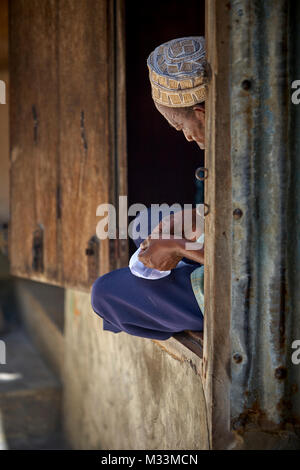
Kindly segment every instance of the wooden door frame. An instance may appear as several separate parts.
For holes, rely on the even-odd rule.
[[[211,72],[206,103],[206,138],[205,165],[208,170],[208,176],[205,187],[205,203],[208,204],[209,212],[205,219],[205,311],[203,365],[202,375],[207,407],[210,447],[214,449],[224,449],[229,447],[232,438],[230,431],[230,324],[231,298],[231,173],[230,150],[230,110],[229,65],[230,8],[228,4],[222,0],[206,0],[205,9],[205,30],[207,57]]]

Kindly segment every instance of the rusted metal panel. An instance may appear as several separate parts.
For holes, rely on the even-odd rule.
[[[299,33],[297,29],[300,19],[299,2],[288,2],[283,0],[269,1],[232,0],[231,5],[231,64],[230,68],[231,90],[231,149],[232,171],[232,293],[231,334],[232,352],[231,417],[232,427],[241,435],[250,428],[274,432],[283,431],[290,432],[294,424],[300,424],[299,392],[300,380],[300,367],[293,364],[291,359],[292,351],[291,346],[294,339],[300,339],[299,208],[300,149],[299,134],[299,110],[292,109],[290,95],[291,81],[300,77]]]

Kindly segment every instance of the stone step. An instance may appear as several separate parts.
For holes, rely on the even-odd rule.
[[[0,364],[0,448],[16,449],[40,447],[59,431],[61,410],[61,384],[45,364],[22,330],[18,330],[1,336],[0,340],[4,341],[6,353],[6,364]]]

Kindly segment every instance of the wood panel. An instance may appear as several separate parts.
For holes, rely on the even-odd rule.
[[[210,444],[211,448],[227,449],[230,445],[231,437],[229,433],[230,419],[229,404],[230,382],[230,347],[231,269],[230,259],[231,241],[231,177],[230,144],[229,71],[229,3],[219,0],[206,0],[206,35],[207,58],[211,68],[211,79],[208,89],[208,95],[206,105],[206,138],[205,165],[208,169],[208,178],[205,185],[205,201],[209,207],[209,213],[205,219],[205,315],[203,365],[203,377],[209,424]]]
[[[117,89],[118,75],[124,76],[124,69],[115,67],[119,62],[123,68],[124,38],[116,34],[117,21],[121,25],[124,20],[121,1],[98,0],[85,2],[75,2],[71,0],[46,0],[42,2],[31,0],[12,0],[11,5],[10,21],[11,27],[11,72],[13,80],[11,90],[11,140],[12,172],[10,245],[11,271],[15,275],[88,291],[96,277],[110,270],[116,262],[115,257],[122,259],[118,265],[127,263],[127,242],[123,245],[122,256],[116,241],[100,240],[96,238],[96,227],[99,219],[96,215],[96,207],[102,203],[115,203],[120,189],[126,194],[127,190],[125,166],[126,158],[125,116],[124,77]],[[117,167],[119,160],[122,164],[120,173]],[[116,40],[123,46],[117,47]],[[119,116],[117,125],[116,112]]]
[[[28,277],[47,282],[59,282],[61,278],[61,262],[58,251],[56,207],[56,195],[58,183],[58,175],[57,171],[59,132],[58,99],[57,26],[56,0],[41,1],[35,0],[11,0],[10,5],[10,141],[10,149],[11,169],[9,247],[11,273],[17,276]]]
[[[8,0],[0,0],[0,70],[6,70],[8,66]]]
[[[102,272],[108,271],[108,241],[100,241],[91,248],[90,254],[86,254],[90,238],[96,234],[96,208],[101,203],[110,202],[109,193],[110,176],[109,117],[109,41],[107,1],[75,2],[71,0],[65,0],[59,4],[60,35],[59,40],[60,110],[61,123],[60,130],[60,164],[62,232],[61,237],[61,254],[63,262],[63,278],[70,286],[79,287],[89,282],[89,265],[95,262],[96,256]]]

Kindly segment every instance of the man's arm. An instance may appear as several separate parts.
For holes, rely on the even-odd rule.
[[[193,242],[193,243],[183,238],[179,239],[171,237],[170,239],[152,239],[150,236],[140,244],[141,250],[139,256],[139,260],[147,267],[157,269],[161,271],[173,269],[177,266],[178,262],[184,257],[195,261],[204,264],[204,248],[201,243]]]
[[[191,242],[184,239],[182,245],[182,249],[183,257],[197,262],[201,264],[204,264],[204,244],[202,243],[195,242],[191,243]]]
[[[196,241],[204,231],[204,215],[200,216],[196,208],[192,209],[186,209],[182,211],[179,211],[163,218],[156,228],[151,232],[152,238],[159,238],[159,234],[165,233],[189,240]],[[204,205],[200,204],[198,210],[199,212],[204,214]]]

